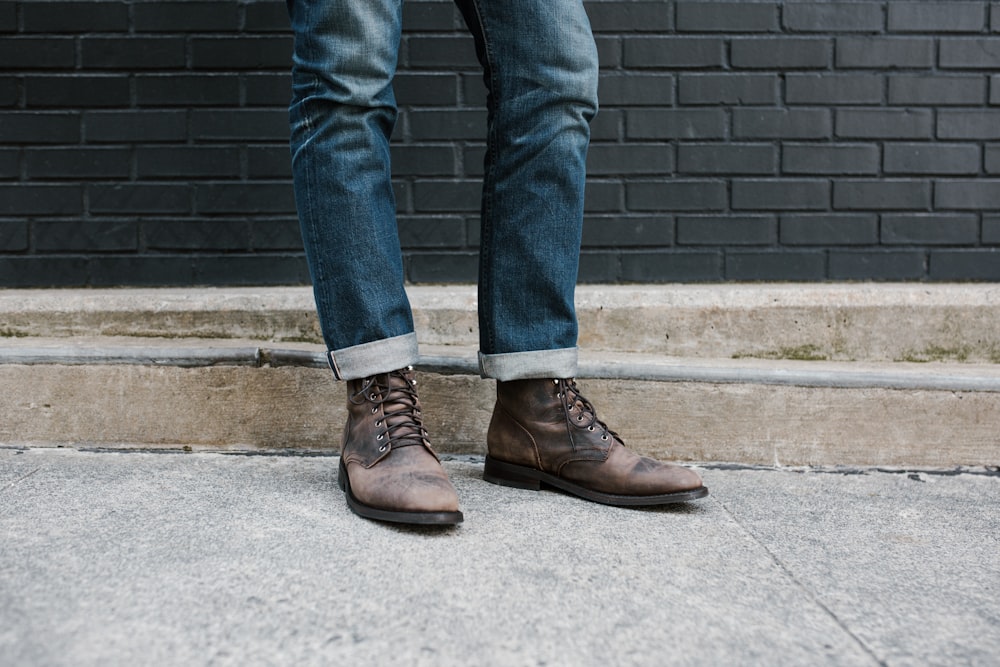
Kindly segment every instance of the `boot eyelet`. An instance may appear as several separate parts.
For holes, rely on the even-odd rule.
[[[593,431],[595,430],[593,426],[589,426],[588,429],[588,431]]]
[[[382,422],[383,421],[379,420],[375,422],[375,426],[377,427],[381,427],[382,426]]]
[[[378,410],[377,406],[373,406],[371,410],[372,414],[376,414],[378,411]]]
[[[384,438],[384,434],[381,434],[376,437],[377,441],[382,441]]]
[[[607,435],[602,435],[602,441],[607,441],[609,439]]]
[[[387,446],[385,445],[384,445],[377,450],[381,453],[384,452],[387,448]]]
[[[377,395],[374,393],[373,393],[369,395],[369,399],[374,401],[375,400],[377,399]]]

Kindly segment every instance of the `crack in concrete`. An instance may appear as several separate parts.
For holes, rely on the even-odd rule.
[[[848,636],[857,644],[862,651],[866,654],[880,667],[886,667],[887,662],[879,657],[866,643],[845,624],[833,610],[820,600],[818,596],[800,580],[790,568],[761,540],[721,501],[717,498],[712,498],[741,530],[756,544],[764,551],[771,560],[788,579],[805,594],[808,599],[820,609]]]
[[[13,488],[18,484],[36,473],[41,470],[41,466],[31,471],[14,480],[1,488],[0,487],[0,492],[5,492]]]

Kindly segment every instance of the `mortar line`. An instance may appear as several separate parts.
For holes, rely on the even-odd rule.
[[[818,607],[880,667],[886,667],[887,662],[879,658],[874,651],[843,622],[834,611],[821,601],[816,594],[799,579],[766,544],[765,544],[742,522],[736,516],[720,499],[716,498],[714,500],[742,531],[767,554],[772,561],[787,578],[806,595],[808,599]]]

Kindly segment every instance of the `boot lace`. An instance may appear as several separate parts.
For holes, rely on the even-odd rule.
[[[559,388],[559,397],[563,399],[567,421],[578,428],[583,428],[593,432],[600,431],[602,440],[607,441],[613,438],[620,440],[620,436],[597,417],[596,409],[590,401],[583,396],[576,384],[575,378],[554,380]]]
[[[352,394],[349,399],[355,406],[370,402],[372,414],[377,414],[382,407],[382,417],[375,422],[376,429],[384,427],[384,431],[380,432],[376,439],[382,442],[379,451],[384,452],[390,445],[394,448],[416,445],[429,445],[429,435],[422,422],[422,417],[416,389],[416,382],[408,373],[412,368],[402,370],[365,378],[357,391]]]

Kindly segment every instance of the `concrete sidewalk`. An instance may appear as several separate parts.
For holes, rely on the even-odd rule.
[[[590,504],[560,494],[500,488],[481,481],[482,460],[458,456],[445,462],[462,499],[466,522],[453,530],[403,528],[363,521],[348,511],[334,481],[336,457],[116,452],[40,449],[0,449],[0,665],[688,665],[997,665],[1000,644],[1000,475],[989,469],[942,472],[726,468],[718,465],[701,470],[713,495],[690,505],[663,509],[627,510]]]

